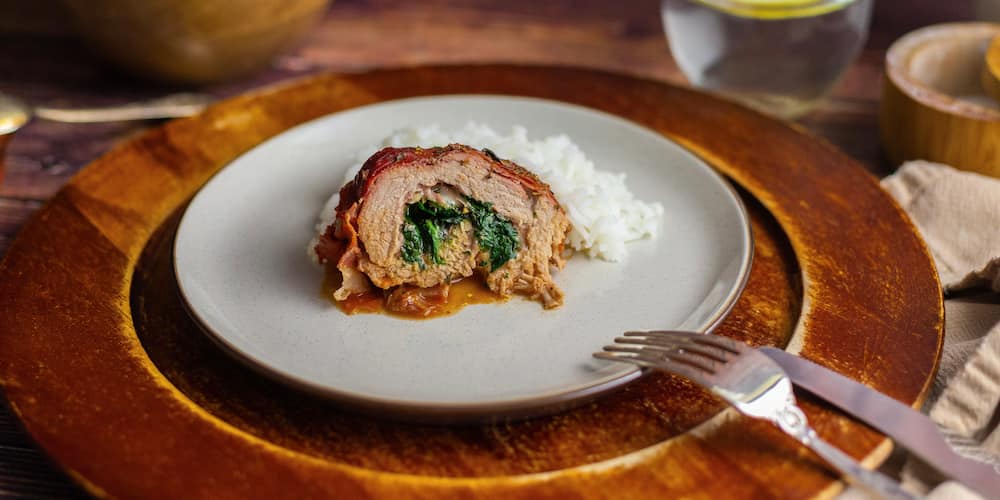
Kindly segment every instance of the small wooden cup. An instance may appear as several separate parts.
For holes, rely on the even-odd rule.
[[[890,161],[897,165],[907,160],[920,159],[943,163],[965,170],[1000,177],[1000,105],[985,93],[982,77],[987,44],[1000,34],[1000,23],[952,23],[923,28],[908,34],[894,43],[888,53],[880,113],[880,129],[883,145]]]

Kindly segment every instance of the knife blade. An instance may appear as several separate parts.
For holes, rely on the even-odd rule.
[[[806,359],[772,347],[762,347],[761,351],[781,366],[795,385],[812,393],[889,437],[908,450],[915,456],[948,477],[964,484],[989,498],[1000,497],[1000,472],[993,467],[958,455],[947,443],[936,425],[928,417],[904,404],[856,381]]]

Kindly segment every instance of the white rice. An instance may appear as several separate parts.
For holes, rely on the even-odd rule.
[[[478,148],[488,148],[501,158],[508,159],[530,170],[550,186],[557,199],[566,211],[572,225],[568,240],[569,246],[590,256],[610,261],[619,261],[626,256],[626,242],[658,236],[664,209],[660,203],[649,203],[637,200],[627,187],[625,174],[599,170],[566,135],[557,135],[538,140],[529,140],[527,130],[522,126],[513,126],[509,135],[501,135],[486,125],[470,122],[460,129],[447,133],[436,124],[400,129],[380,143],[357,153],[357,161],[345,175],[345,183],[350,181],[368,158],[383,147],[434,147],[456,143]],[[335,194],[321,212],[317,231],[321,232],[334,220],[339,194]]]

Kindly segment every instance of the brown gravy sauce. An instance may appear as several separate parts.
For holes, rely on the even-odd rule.
[[[350,315],[362,313],[369,314],[382,314],[409,319],[427,319],[452,315],[469,305],[489,303],[504,302],[505,299],[488,289],[482,277],[475,275],[461,279],[448,285],[443,285],[427,295],[432,299],[427,301],[427,305],[416,310],[401,309],[388,306],[392,295],[397,289],[386,290],[374,289],[368,292],[352,295],[343,301],[335,300],[333,294],[340,286],[342,279],[341,273],[335,267],[326,271],[322,287],[322,296],[343,312]],[[412,288],[405,291],[411,293],[421,293],[420,289]],[[443,288],[447,289],[443,295]]]

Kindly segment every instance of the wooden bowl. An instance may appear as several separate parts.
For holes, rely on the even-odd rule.
[[[915,158],[948,164],[957,168],[1000,177],[1000,106],[983,90],[982,77],[986,47],[993,38],[1000,34],[1000,23],[953,23],[933,26],[914,31],[894,43],[887,55],[887,66],[880,111],[880,128],[883,145],[891,162],[898,164]]]
[[[113,63],[141,77],[178,83],[205,83],[223,80],[258,70],[297,41],[325,10],[330,0],[145,0],[138,2],[127,0],[66,0],[80,32],[96,51]]]

